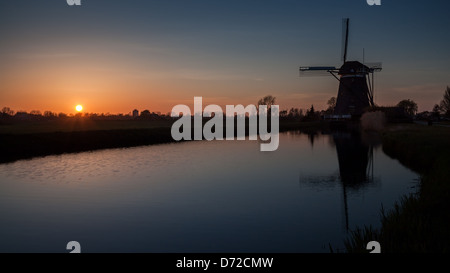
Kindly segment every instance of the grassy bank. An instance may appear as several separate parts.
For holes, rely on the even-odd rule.
[[[70,119],[18,122],[3,124],[0,127],[0,163],[10,162],[21,159],[26,159],[41,156],[87,151],[110,148],[115,148],[130,147],[144,145],[165,143],[173,141],[170,134],[172,120],[93,120],[82,118],[70,118]]]
[[[382,247],[382,252],[404,253],[413,252],[424,252],[428,253],[443,252],[450,252],[450,128],[415,125],[403,125],[390,128],[383,133],[383,149],[386,154],[393,158],[397,159],[404,165],[421,174],[420,188],[417,194],[403,197],[392,210],[380,212],[382,224],[379,230],[366,227],[353,231],[350,237],[346,242],[346,248],[348,252],[365,252],[367,242],[374,240],[379,241]]]
[[[106,130],[84,131],[62,132],[45,133],[23,134],[4,134],[0,135],[0,163],[10,162],[21,159],[26,159],[41,156],[68,153],[87,151],[102,149],[113,148],[130,147],[144,145],[166,143],[173,141],[170,132],[170,128],[158,128],[146,129]]]
[[[11,162],[17,160],[49,155],[78,152],[112,148],[118,148],[157,144],[175,142],[171,135],[171,130],[172,120],[108,120],[68,119],[63,120],[13,123],[15,124],[0,125],[0,163]],[[282,121],[280,124],[280,131],[297,130],[307,131],[311,130],[315,131],[327,128],[327,124],[322,122],[312,122]]]
[[[92,131],[119,130],[151,129],[158,128],[169,128],[172,124],[172,120],[94,120],[86,118],[60,118],[62,119],[48,120],[6,122],[0,123],[0,135],[9,134],[17,135],[24,134],[33,134],[46,133],[63,132]]]

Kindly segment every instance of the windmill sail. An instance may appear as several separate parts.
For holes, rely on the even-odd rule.
[[[344,18],[342,22],[342,52],[341,56],[342,56],[341,60],[345,63],[347,59],[348,44],[349,36],[349,18]]]
[[[330,73],[331,71],[336,72],[339,70],[334,66],[304,66],[299,68],[300,76],[324,76],[331,75]]]

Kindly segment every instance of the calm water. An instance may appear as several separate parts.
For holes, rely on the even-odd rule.
[[[47,157],[0,165],[0,252],[67,252],[66,243],[73,240],[80,242],[82,252],[328,252],[328,243],[341,248],[348,228],[371,224],[378,227],[381,204],[389,209],[401,195],[415,191],[418,176],[384,154],[380,146],[369,145],[370,141],[352,137],[348,134],[322,135],[311,136],[290,132],[280,134],[280,146],[276,152],[260,152],[258,141],[234,141],[192,142],[121,149],[115,149]]]

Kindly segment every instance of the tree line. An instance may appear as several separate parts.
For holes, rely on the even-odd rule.
[[[406,114],[410,116],[414,116],[418,118],[429,119],[435,119],[439,120],[442,118],[450,118],[450,88],[448,85],[444,93],[443,98],[440,103],[436,103],[431,111],[424,111],[418,114],[418,105],[414,101],[410,99],[406,99],[399,102],[396,106],[403,108]]]
[[[161,112],[152,112],[148,110],[143,110],[137,115],[135,115],[131,112],[127,114],[93,113],[87,113],[67,114],[62,112],[58,113],[50,111],[46,111],[42,112],[38,110],[33,110],[29,112],[23,111],[15,111],[8,107],[3,107],[0,112],[0,118],[6,119],[29,120],[52,120],[56,119],[77,118],[85,118],[103,120],[117,120],[140,119],[165,119],[170,118],[170,113],[164,114],[159,113]]]
[[[84,117],[94,119],[170,119],[170,113],[162,114],[159,112],[151,112],[148,110],[143,110],[137,116],[131,112],[127,114],[117,114],[103,113],[99,114],[95,113],[78,113],[74,115],[69,115],[65,113],[58,113],[50,111],[46,111],[42,112],[38,110],[33,110],[29,112],[23,111],[16,112],[9,107],[3,107],[0,112],[0,117],[5,118],[9,118],[14,117],[18,119],[46,119],[69,118],[73,117],[78,118]],[[447,86],[442,99],[439,104],[435,104],[431,112],[427,111],[418,113],[418,107],[417,103],[410,99],[405,99],[396,104],[396,107],[403,109],[406,115],[413,117],[417,116],[420,118],[430,118],[439,119],[443,117],[450,118],[450,87]],[[281,110],[279,113],[280,119],[299,121],[311,121],[318,120],[323,116],[329,114],[333,114],[337,99],[332,96],[327,102],[327,110],[316,111],[313,105],[305,111],[303,109],[293,107],[289,109]],[[257,105],[267,105],[269,112],[272,105],[276,104],[276,98],[270,94],[258,100]]]

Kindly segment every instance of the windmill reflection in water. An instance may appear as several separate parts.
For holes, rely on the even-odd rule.
[[[345,229],[349,231],[349,210],[347,196],[350,191],[355,193],[363,191],[365,187],[377,184],[380,179],[374,178],[374,169],[373,150],[379,143],[377,137],[373,138],[369,135],[363,134],[358,131],[336,131],[329,133],[321,133],[330,135],[332,143],[335,147],[338,161],[339,173],[323,174],[316,176],[310,176],[306,177],[300,176],[300,183],[317,184],[328,184],[333,185],[338,181],[342,187],[343,203],[344,203]],[[316,138],[320,136],[318,132],[310,132],[308,135],[312,147]]]

